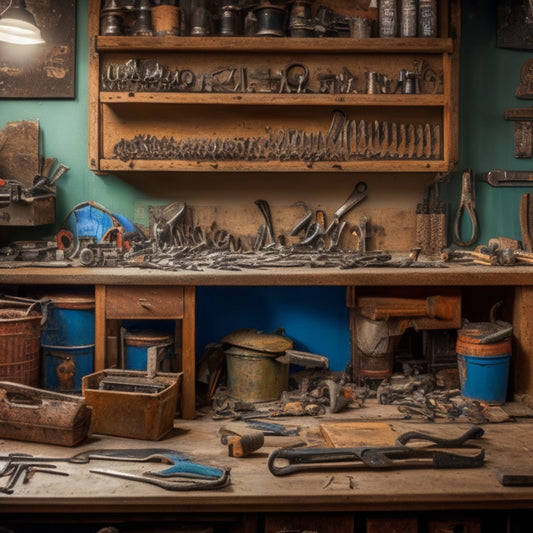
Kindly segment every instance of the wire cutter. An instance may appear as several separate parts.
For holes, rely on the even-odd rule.
[[[478,239],[479,233],[479,223],[475,207],[475,188],[474,175],[472,169],[468,168],[463,170],[462,177],[462,188],[460,202],[454,222],[454,243],[460,246],[466,247],[471,245]],[[465,211],[469,216],[472,228],[471,235],[468,240],[461,239],[461,224],[463,215]]]

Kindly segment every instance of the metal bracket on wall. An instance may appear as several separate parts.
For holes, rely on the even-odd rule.
[[[527,108],[507,109],[505,112],[505,120],[512,121],[514,122],[514,157],[519,158],[531,158],[533,151],[533,107],[529,107]]]

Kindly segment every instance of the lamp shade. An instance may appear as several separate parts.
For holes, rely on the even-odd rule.
[[[8,8],[0,14],[0,41],[16,44],[40,44],[46,42],[41,38],[41,33],[35,22],[33,15],[25,9],[25,4],[24,0],[12,0]]]

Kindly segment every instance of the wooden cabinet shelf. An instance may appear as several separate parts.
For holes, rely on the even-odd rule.
[[[428,107],[432,106],[441,107],[445,105],[445,97],[441,94],[407,95],[403,94],[341,94],[337,95],[321,94],[292,94],[248,93],[239,94],[231,93],[218,93],[216,97],[216,105],[251,105],[274,106],[331,106],[335,104],[346,106],[375,106]],[[101,91],[100,96],[100,102],[104,104],[118,104],[129,103],[144,104],[148,103],[173,104],[199,104],[212,105],[214,97],[213,93],[188,93],[180,92],[176,93],[144,92],[109,92]]]
[[[437,38],[354,39],[343,37],[308,38],[272,37],[98,36],[101,0],[90,0],[90,75],[89,168],[103,173],[136,171],[203,172],[449,172],[457,167],[458,155],[458,0],[441,0],[439,14],[449,13],[448,19],[441,21],[441,36]]]
[[[442,160],[422,161],[374,161],[376,160],[342,162],[324,161],[309,163],[301,161],[283,161],[274,165],[271,161],[244,162],[236,161],[198,161],[192,160],[188,161],[176,160],[139,160],[135,159],[125,162],[118,159],[102,159],[99,163],[100,170],[108,173],[129,171],[146,172],[180,171],[195,172],[208,172],[212,171],[229,172],[277,172],[281,171],[294,172],[307,172],[311,171],[322,172],[438,172],[446,172],[448,168],[448,163]]]
[[[366,39],[336,38],[302,38],[240,37],[197,37],[175,36],[151,37],[121,36],[95,36],[95,48],[97,52],[115,52],[119,51],[134,52],[140,51],[157,52],[209,51],[240,52],[261,52],[267,54],[275,52],[302,52],[310,54],[323,52],[332,53],[384,53],[388,54],[419,53],[431,53],[435,54],[452,53],[454,46],[454,41],[450,38],[398,38],[390,39],[376,38]]]

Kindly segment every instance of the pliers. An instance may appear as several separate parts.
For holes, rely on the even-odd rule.
[[[479,224],[477,214],[475,208],[475,188],[474,175],[472,169],[468,168],[463,170],[462,177],[462,188],[460,202],[454,222],[454,243],[460,246],[466,247],[472,245],[478,239],[479,233]],[[461,239],[461,222],[464,211],[469,215],[472,228],[471,235],[468,240]]]

